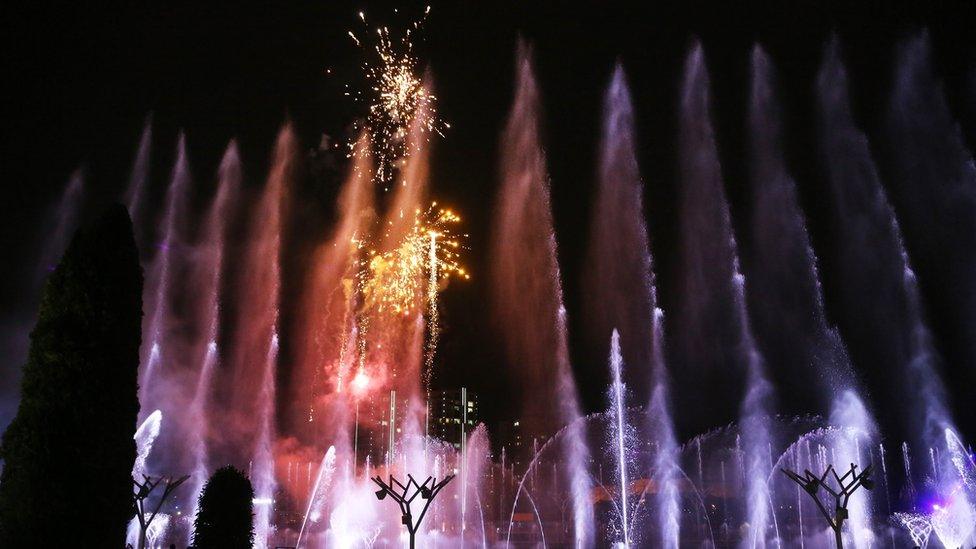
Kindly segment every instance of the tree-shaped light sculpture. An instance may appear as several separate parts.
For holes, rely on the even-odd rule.
[[[844,521],[850,517],[847,507],[850,497],[858,488],[863,487],[868,490],[873,489],[874,483],[870,477],[872,466],[867,467],[858,474],[856,465],[852,463],[849,471],[840,477],[830,464],[820,477],[805,469],[803,477],[795,472],[787,469],[782,469],[783,473],[801,487],[811,496],[821,513],[834,533],[837,549],[843,549],[843,544],[842,530]],[[832,516],[818,495],[821,489],[834,499],[834,512]],[[836,487],[831,487],[828,478],[832,475]]]
[[[380,476],[370,479],[381,488],[375,492],[377,499],[382,500],[388,496],[392,498],[399,506],[401,514],[401,522],[408,530],[411,549],[415,548],[415,536],[431,503],[440,491],[445,486],[453,479],[455,475],[448,475],[438,482],[434,477],[428,477],[422,484],[418,484],[412,476],[408,474],[408,480],[404,485],[390,474],[388,482],[384,482]],[[411,509],[411,503],[419,496],[424,502],[423,507],[415,521]]]
[[[188,479],[189,475],[184,476],[176,480],[160,477],[155,479],[143,474],[143,482],[133,479],[134,490],[133,497],[134,506],[140,529],[138,548],[142,549],[146,547],[148,533],[162,506],[177,488]],[[148,511],[147,500],[161,483],[164,484],[164,490],[151,512]]]

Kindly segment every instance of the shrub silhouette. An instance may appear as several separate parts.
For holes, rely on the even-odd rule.
[[[193,545],[198,549],[248,549],[252,547],[254,536],[252,502],[254,491],[248,478],[239,470],[231,466],[226,466],[217,470],[207,482],[199,498],[198,510],[194,525]]]
[[[132,517],[132,467],[135,456],[134,434],[138,412],[137,379],[141,333],[142,275],[129,217],[123,206],[114,206],[89,226],[78,231],[45,286],[21,386],[21,399],[16,417],[3,435],[0,456],[5,462],[0,482],[0,547],[120,547],[124,545],[127,521]]]

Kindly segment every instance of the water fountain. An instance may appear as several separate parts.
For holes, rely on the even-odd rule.
[[[976,463],[957,431],[939,376],[941,361],[926,321],[924,296],[909,258],[924,243],[917,228],[945,204],[928,196],[917,212],[908,206],[921,177],[945,177],[938,196],[958,191],[972,174],[948,114],[935,108],[934,130],[914,104],[934,104],[922,42],[911,42],[890,119],[892,143],[940,134],[939,155],[885,169],[849,111],[844,70],[835,44],[829,47],[817,83],[817,129],[833,232],[844,236],[837,246],[816,251],[840,272],[837,307],[828,307],[798,188],[785,159],[773,64],[758,47],[753,51],[746,117],[747,215],[736,234],[716,142],[704,50],[695,44],[687,57],[677,113],[680,261],[674,314],[660,304],[644,211],[644,186],[637,160],[635,112],[622,66],[615,67],[605,96],[581,324],[608,353],[608,410],[584,415],[577,398],[540,119],[541,99],[527,45],[518,46],[514,102],[502,136],[498,195],[490,242],[491,310],[524,394],[511,395],[524,420],[526,455],[491,455],[490,431],[462,424],[456,445],[428,437],[426,397],[438,335],[439,235],[427,234],[406,309],[388,315],[386,298],[360,278],[397,254],[428,200],[429,147],[419,125],[404,130],[410,156],[396,167],[397,180],[387,195],[374,188],[371,144],[364,132],[338,192],[336,220],[313,238],[306,271],[287,277],[290,211],[305,193],[302,149],[291,127],[280,131],[267,178],[251,197],[235,144],[228,146],[207,205],[201,208],[182,137],[160,214],[158,245],[148,247],[139,450],[134,473],[193,475],[153,534],[156,543],[183,542],[201,484],[217,464],[232,463],[249,473],[254,487],[257,546],[360,547],[401,542],[401,526],[376,497],[370,477],[458,475],[431,507],[417,538],[419,545],[456,546],[771,546],[830,547],[813,505],[777,471],[874,466],[881,476],[872,499],[859,492],[851,501],[845,542],[860,547],[907,541],[909,532],[889,528],[893,511],[915,509],[897,519],[916,537],[931,533],[945,545],[971,543],[976,522]],[[152,225],[149,178],[152,138],[146,123],[126,199],[142,232]],[[779,375],[802,377],[811,388],[811,416],[777,417],[773,381]],[[871,368],[879,360],[899,373],[890,392]],[[848,353],[843,337],[867,340],[874,356]],[[75,210],[82,183],[71,182],[62,203]],[[679,445],[675,422],[700,434]],[[885,452],[903,441],[901,467]],[[899,177],[891,187],[897,210],[888,202],[887,171]],[[67,227],[51,235],[50,248],[61,247]],[[732,395],[732,407],[711,402],[718,392]],[[301,296],[290,316],[283,294]],[[960,302],[954,322],[971,318]],[[881,424],[902,429],[881,439]],[[952,268],[972,265],[968,254]],[[907,394],[918,406],[899,406]]]
[[[496,314],[504,329],[506,346],[512,363],[523,364],[524,387],[532,389],[532,393],[521,394],[522,416],[534,422],[528,429],[544,433],[561,424],[571,424],[580,417],[576,391],[568,356],[567,329],[550,203],[546,162],[539,134],[539,96],[532,70],[530,49],[522,42],[518,50],[516,95],[502,139],[501,178],[494,239],[491,251]],[[582,434],[574,430],[561,441],[565,458],[560,482],[568,486],[573,512],[572,540],[576,547],[585,547],[593,542],[593,511],[586,503],[589,490],[585,465],[589,455]],[[556,384],[546,383],[553,375]]]
[[[54,211],[51,215],[51,221],[53,229],[46,239],[41,253],[37,271],[37,281],[43,280],[54,269],[59,258],[66,248],[79,220],[85,196],[85,170],[79,169],[72,173]]]
[[[623,334],[624,341],[616,360],[628,363],[627,372],[620,374],[635,393],[647,399],[650,422],[647,437],[657,445],[656,452],[646,465],[655,470],[654,479],[661,487],[655,494],[659,539],[662,547],[676,547],[680,536],[676,467],[677,445],[670,413],[669,382],[664,359],[663,313],[658,306],[652,261],[643,210],[642,183],[635,153],[634,113],[623,68],[618,62],[614,70],[604,101],[604,121],[598,171],[598,189],[593,215],[585,284],[587,326],[597,338],[605,339],[612,328]],[[620,458],[633,459],[633,448],[619,449]],[[618,435],[622,439],[623,426],[618,424]]]
[[[862,463],[862,457],[854,449],[860,444],[871,446],[877,430],[875,422],[859,395],[856,378],[843,342],[837,329],[828,323],[814,254],[796,192],[796,184],[788,174],[781,144],[783,140],[773,83],[771,62],[757,45],[752,56],[752,89],[749,114],[752,201],[752,244],[755,265],[766,267],[752,269],[755,275],[750,310],[754,312],[769,349],[769,338],[779,360],[773,367],[790,372],[803,386],[816,388],[821,408],[832,425],[842,427],[848,438],[838,450],[839,463]],[[850,529],[854,534],[856,546],[870,546],[871,505],[866,494],[859,494],[850,507]]]

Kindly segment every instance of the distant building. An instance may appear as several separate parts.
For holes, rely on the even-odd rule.
[[[495,433],[496,445],[500,453],[504,452],[507,461],[506,466],[511,467],[517,472],[522,472],[522,462],[526,458],[527,450],[527,446],[523,427],[519,419],[505,420],[498,423],[497,432]]]
[[[354,434],[354,448],[358,460],[369,459],[372,464],[387,463],[390,459],[390,450],[398,444],[403,434],[404,423],[410,403],[404,392],[392,391],[370,395],[366,400],[358,405],[355,412],[358,427]]]
[[[428,402],[428,434],[451,444],[457,449],[461,448],[463,435],[468,436],[480,422],[478,394],[463,388],[431,391]]]

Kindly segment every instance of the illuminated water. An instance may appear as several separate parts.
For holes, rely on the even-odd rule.
[[[499,181],[488,238],[490,300],[483,309],[495,321],[507,362],[517,365],[518,390],[507,398],[523,423],[523,450],[492,454],[493,426],[453,425],[449,442],[433,439],[426,396],[433,309],[388,316],[355,283],[355,276],[372,257],[359,243],[370,237],[380,253],[394,249],[411,227],[412,212],[429,204],[430,149],[417,127],[403,136],[413,151],[388,195],[374,190],[368,150],[352,159],[337,194],[335,216],[327,227],[305,223],[302,214],[307,156],[290,126],[281,130],[266,174],[246,174],[236,144],[229,145],[214,181],[193,171],[181,137],[164,199],[157,207],[149,200],[151,128],[145,127],[126,198],[141,237],[146,271],[144,334],[140,379],[142,410],[134,474],[192,475],[150,532],[156,545],[185,544],[204,479],[218,466],[229,462],[247,472],[254,486],[256,546],[343,547],[396,546],[403,538],[399,512],[389,499],[378,501],[370,475],[456,476],[429,509],[417,539],[420,546],[555,547],[830,547],[833,542],[811,500],[779,470],[875,465],[876,489],[853,496],[845,539],[852,547],[899,545],[924,534],[952,547],[976,542],[976,464],[971,447],[957,433],[939,374],[944,367],[931,333],[910,253],[925,246],[917,228],[941,206],[935,198],[912,210],[912,180],[944,177],[934,194],[961,196],[961,207],[971,207],[972,162],[930,88],[924,37],[908,44],[890,119],[893,141],[948,135],[936,159],[920,156],[895,167],[899,208],[892,207],[871,144],[852,119],[837,44],[828,46],[816,87],[816,134],[827,183],[822,193],[834,232],[843,236],[835,249],[815,251],[798,189],[785,157],[774,64],[758,47],[753,51],[746,108],[748,185],[742,219],[730,205],[717,142],[705,52],[694,44],[686,60],[677,113],[679,291],[672,314],[659,300],[643,197],[656,178],[638,165],[636,112],[622,66],[615,67],[604,99],[580,324],[609,358],[606,412],[583,414],[573,367],[570,363],[568,318],[558,251],[566,245],[555,232],[541,112],[544,104],[527,45],[518,47],[513,105],[500,140]],[[79,215],[82,177],[71,179],[41,263],[52,263]],[[868,340],[895,375],[890,388],[875,389],[842,338]],[[809,417],[778,416],[776,379],[783,373],[801,378],[809,389]],[[826,307],[817,252],[829,254],[841,280],[837,307]],[[679,443],[674,424],[686,418],[701,434]],[[875,417],[897,418],[902,432],[881,436]],[[715,394],[730,394],[738,404],[725,411],[709,407]],[[917,104],[935,105],[934,120],[907,111]],[[974,257],[958,250],[952,269],[966,269]],[[961,299],[955,319],[967,326],[972,313]],[[310,241],[304,247],[288,239],[297,231]]]

